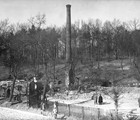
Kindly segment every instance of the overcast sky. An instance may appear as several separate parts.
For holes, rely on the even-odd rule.
[[[30,17],[35,16],[40,13],[46,15],[47,24],[48,26],[53,25],[55,25],[60,26],[65,24],[66,20],[66,4],[70,4],[72,5],[71,9],[72,15],[72,23],[77,20],[81,20],[95,19],[99,18],[103,21],[108,20],[113,20],[114,18],[119,19],[122,21],[127,21],[135,19],[140,19],[140,1],[136,0],[0,0],[0,21],[8,17],[12,24],[13,23],[21,22],[19,23],[27,22],[27,21]]]

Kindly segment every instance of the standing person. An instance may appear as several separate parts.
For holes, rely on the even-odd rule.
[[[37,81],[35,76],[31,82],[30,81],[29,88],[29,107],[33,107],[35,105],[36,107],[37,103],[37,98],[38,100],[37,94],[38,96],[37,91],[37,83],[36,85]]]
[[[138,100],[139,108],[140,106],[140,98],[139,96]]]
[[[103,97],[101,95],[100,93],[99,99],[98,103],[99,101],[99,105],[101,105],[103,102]]]
[[[97,104],[98,104],[98,95],[96,94],[95,96],[94,103]]]
[[[91,99],[94,100],[94,104],[97,104],[98,102],[98,97],[97,93],[95,93],[93,94]]]
[[[9,98],[10,96],[10,87],[9,85],[6,91],[6,98]]]
[[[37,82],[36,84],[37,86],[37,90],[36,88],[37,95],[36,93],[37,97],[37,104],[38,108],[41,107],[41,95],[43,91],[43,84],[41,82]]]

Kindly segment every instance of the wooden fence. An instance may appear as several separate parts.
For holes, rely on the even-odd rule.
[[[104,116],[108,116],[114,113],[114,110],[105,111],[105,110],[99,108],[85,107],[80,106],[72,104],[68,104],[58,103],[58,114],[63,114],[67,116],[75,116],[83,120],[98,120],[102,117]],[[49,111],[52,111],[53,109],[53,104],[52,101],[49,107]]]

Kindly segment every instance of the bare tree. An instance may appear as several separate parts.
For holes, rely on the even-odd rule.
[[[103,91],[105,95],[107,95],[114,101],[115,109],[115,120],[119,120],[119,116],[118,111],[119,113],[120,100],[124,97],[122,96],[124,92],[125,91],[123,87],[113,86],[111,89]]]
[[[134,19],[134,20],[129,21],[128,28],[131,30],[138,30],[140,27],[140,21],[138,19]]]
[[[12,100],[14,89],[16,80],[20,72],[22,67],[25,65],[26,59],[26,58],[23,53],[24,45],[20,39],[18,35],[12,35],[12,37],[10,37],[11,41],[10,42],[9,51],[6,61],[4,61],[6,66],[10,67],[11,71],[11,73],[10,71],[12,78],[13,76],[13,82],[11,90],[10,98],[10,102]]]

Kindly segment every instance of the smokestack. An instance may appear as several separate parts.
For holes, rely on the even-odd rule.
[[[70,63],[71,61],[71,56],[72,58],[71,54],[72,56],[71,49],[71,6],[72,5],[68,4],[66,6],[67,13],[66,24],[66,59],[67,63]]]

